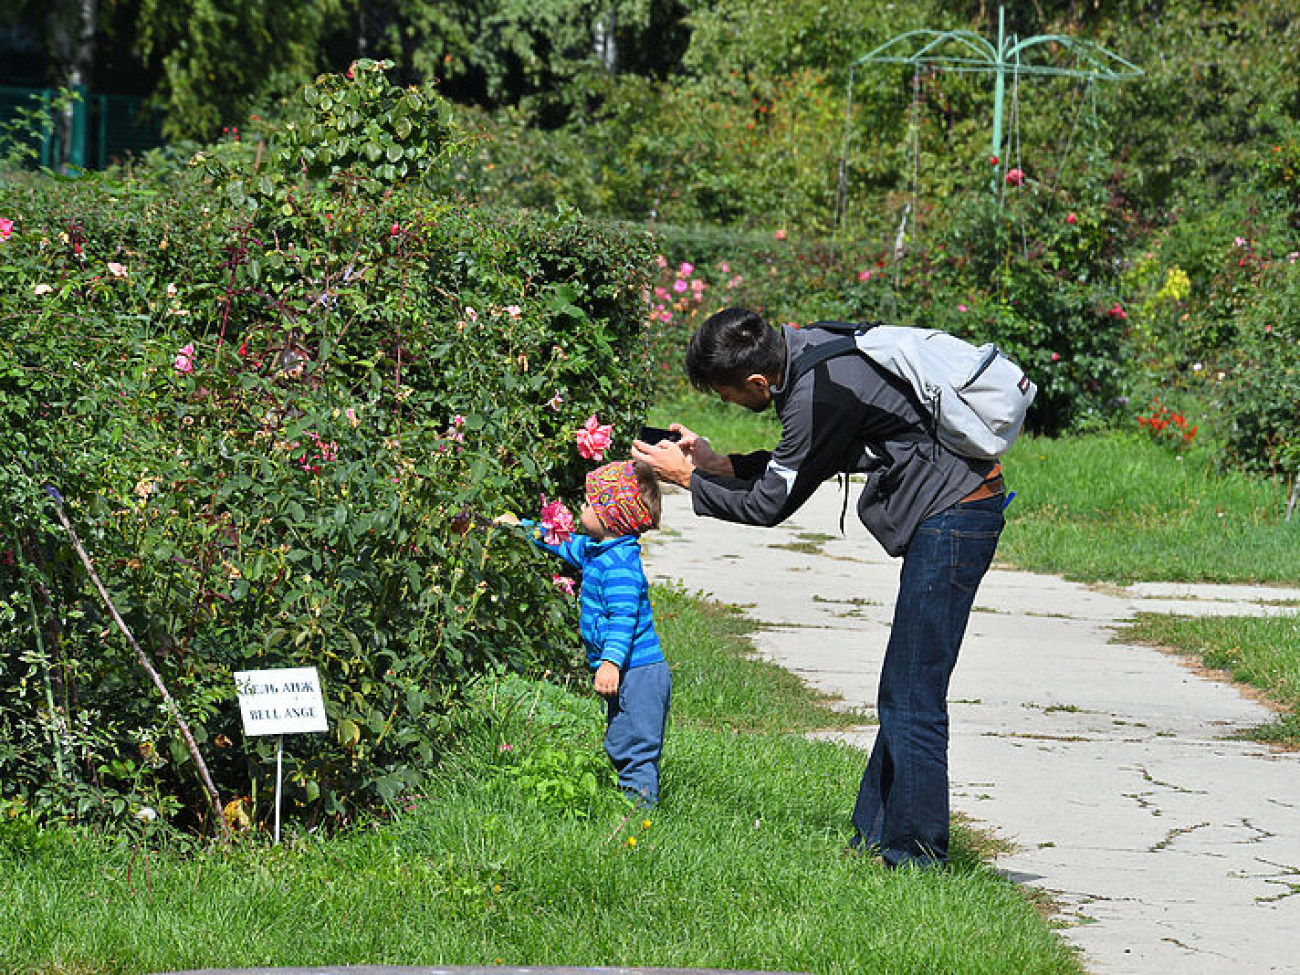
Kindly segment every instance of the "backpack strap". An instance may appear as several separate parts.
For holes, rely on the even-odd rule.
[[[834,333],[839,337],[804,350],[791,361],[789,376],[783,378],[783,384],[787,389],[801,376],[826,360],[851,352],[858,352],[858,347],[854,337],[880,324],[879,322],[863,323],[832,321],[818,321],[807,327],[816,328]]]
[[[861,323],[834,321],[818,321],[807,327],[821,329],[837,334],[836,338],[805,349],[797,355],[791,363],[788,377],[783,377],[783,386],[788,389],[799,377],[827,360],[850,352],[861,353],[855,337],[885,323],[877,321]],[[906,383],[882,369],[881,374],[902,393],[917,405],[923,418],[927,418],[930,422],[920,430],[897,437],[902,441],[921,442],[937,438],[936,421],[916,398],[916,394]]]
[[[826,360],[851,352],[858,352],[858,347],[853,337],[848,335],[842,335],[828,341],[804,350],[791,361],[789,376],[783,377],[783,384],[788,390],[798,378]]]

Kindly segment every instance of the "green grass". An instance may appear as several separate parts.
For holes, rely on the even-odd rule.
[[[9,972],[151,972],[202,967],[479,964],[749,968],[820,973],[1080,973],[1075,954],[1053,933],[1028,894],[981,864],[982,838],[957,828],[952,870],[926,875],[888,871],[869,860],[839,855],[864,755],[852,749],[791,733],[847,722],[777,667],[748,661],[742,620],[672,590],[655,594],[677,678],[660,807],[631,815],[612,788],[566,800],[517,772],[548,751],[602,760],[600,708],[590,694],[515,678],[483,683],[476,692],[480,704],[431,787],[402,813],[329,840],[300,832],[276,849],[250,839],[234,850],[190,855],[139,851],[108,840],[21,828],[21,821],[1,828],[0,969]]]
[[[1280,481],[1216,471],[1210,454],[1195,451],[1181,457],[1141,436],[1110,433],[1055,439],[1024,437],[1006,458],[1007,481],[1016,496],[1008,510],[1008,524],[999,548],[999,560],[1030,570],[1057,574],[1076,581],[1127,583],[1145,581],[1300,584],[1300,519],[1284,522],[1287,493]]]
[[[1234,680],[1263,690],[1271,701],[1283,709],[1276,720],[1250,733],[1254,739],[1300,747],[1300,618],[1294,615],[1263,617],[1218,617],[1196,618],[1169,616],[1162,614],[1142,614],[1133,625],[1124,629],[1121,635],[1123,640],[1174,648],[1197,659],[1208,667],[1228,672]]]
[[[753,648],[747,637],[754,627],[737,611],[695,599],[679,588],[657,588],[654,600],[656,627],[670,655],[674,683],[672,713],[674,723],[689,723],[719,731],[759,732],[773,734],[849,728],[875,720],[844,709],[828,710],[828,705],[843,703],[809,689],[798,677],[778,665],[753,657]]]

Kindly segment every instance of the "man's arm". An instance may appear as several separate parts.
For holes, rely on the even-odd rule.
[[[770,526],[782,523],[814,493],[823,481],[848,467],[852,455],[862,449],[857,442],[860,410],[851,392],[834,383],[818,382],[815,373],[822,373],[825,365],[799,378],[779,410],[783,429],[780,442],[770,455],[760,453],[732,457],[729,464],[736,478],[697,473],[691,486],[695,514],[749,525]]]

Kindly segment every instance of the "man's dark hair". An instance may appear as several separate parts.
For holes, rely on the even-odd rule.
[[[699,327],[690,340],[686,357],[687,376],[692,385],[703,392],[712,392],[718,386],[740,387],[749,376],[758,373],[774,379],[779,376],[784,367],[785,348],[782,335],[767,324],[759,314],[743,308],[728,308],[711,316]]]

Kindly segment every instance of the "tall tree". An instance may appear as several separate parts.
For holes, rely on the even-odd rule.
[[[73,86],[89,83],[94,71],[98,12],[98,0],[8,0],[0,9],[0,26],[11,28],[22,27],[38,38],[49,67],[47,80],[53,84]]]
[[[331,36],[349,29],[349,0],[142,0],[137,24],[140,48],[146,62],[162,68],[157,98],[168,114],[164,129],[172,138],[211,138],[225,124],[240,121],[260,102],[291,91],[323,69],[347,67],[326,62]]]
[[[666,74],[677,66],[688,36],[683,22],[686,12],[685,0],[375,0],[357,0],[374,56],[391,58],[418,77],[439,79],[447,96],[488,106],[524,105],[553,120],[566,114],[569,83],[595,73],[609,74],[620,71]]]

